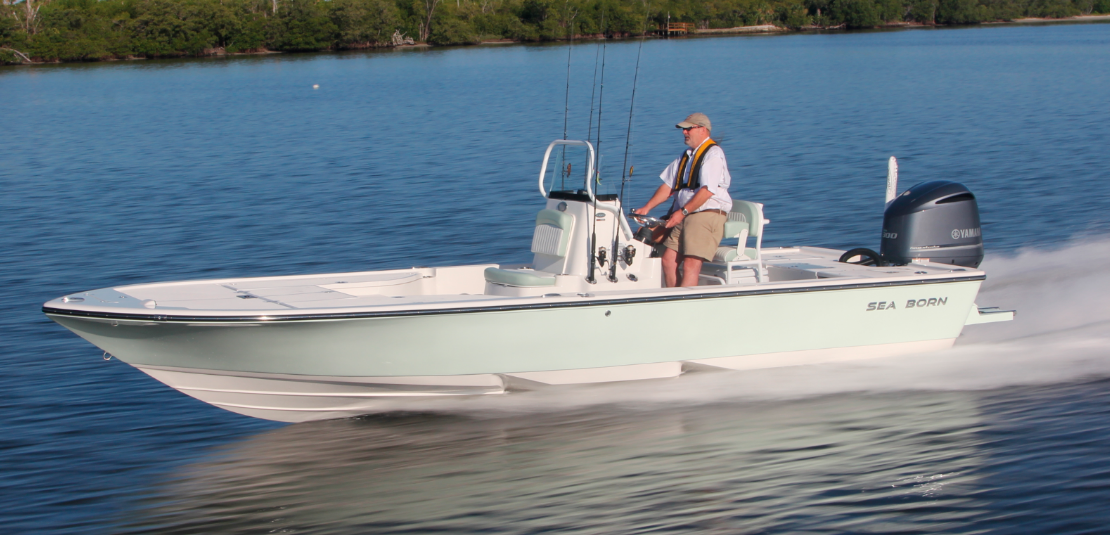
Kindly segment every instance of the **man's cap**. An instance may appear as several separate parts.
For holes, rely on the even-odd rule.
[[[683,121],[677,124],[676,123],[676,128],[688,128],[696,126],[702,126],[711,131],[711,122],[705,114],[701,113],[695,113],[690,115]]]

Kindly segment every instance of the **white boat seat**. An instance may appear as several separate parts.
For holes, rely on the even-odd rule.
[[[763,282],[766,278],[766,270],[762,263],[761,250],[763,227],[771,221],[763,218],[762,204],[734,199],[732,208],[725,224],[724,239],[736,238],[738,242],[736,247],[720,246],[711,262],[703,264],[702,274],[719,277],[727,284],[737,283],[742,279],[750,279],[753,275],[756,282]],[[748,238],[755,238],[755,248],[747,247]]]
[[[534,253],[532,267],[536,271],[551,274],[567,274],[570,251],[574,247],[571,242],[575,239],[575,217],[563,211],[552,209],[543,209],[538,212],[535,219],[535,227],[530,251]]]
[[[752,260],[756,260],[758,254],[756,248],[745,248],[744,252],[741,256],[736,247],[728,246],[720,246],[717,250],[711,262],[720,264],[737,261]]]
[[[487,268],[484,272],[485,280],[490,283],[499,284],[507,286],[522,287],[535,287],[554,286],[557,282],[554,274],[526,269],[511,269]]]
[[[563,272],[574,225],[574,217],[562,211],[547,209],[537,212],[531,250],[536,255],[531,269],[512,269],[488,268],[483,271],[486,282],[510,287],[547,287],[556,285],[556,275]]]
[[[555,210],[545,209],[538,212],[536,219],[536,225],[531,248],[531,252],[560,258],[566,256],[574,218],[568,214]]]

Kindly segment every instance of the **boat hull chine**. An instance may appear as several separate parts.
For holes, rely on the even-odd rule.
[[[466,401],[478,397],[561,386],[673,378],[687,372],[751,370],[789,366],[849,361],[939,351],[952,346],[954,339],[947,339],[845,348],[835,348],[691,360],[653,364],[509,374],[486,374],[454,376],[364,377],[296,376],[277,374],[248,374],[211,370],[176,368],[140,365],[135,367],[157,380],[189,396],[229,411],[257,418],[290,423],[351,417],[400,410],[458,408]]]
[[[826,363],[845,362],[934,352],[951,348],[954,344],[955,338],[848,347],[840,347],[823,349],[783,352],[692,360],[686,362],[688,368],[690,364],[738,371]]]
[[[505,382],[497,375],[401,377],[358,377],[294,376],[278,374],[251,374],[231,373],[215,370],[176,368],[138,365],[138,369],[165,384],[192,397],[221,408],[249,416],[289,423],[359,416],[371,413],[403,409],[406,401],[418,398],[423,400],[468,397],[505,393]]]

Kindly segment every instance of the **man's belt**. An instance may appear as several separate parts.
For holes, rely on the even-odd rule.
[[[699,211],[693,213],[705,213],[710,212],[719,214],[727,217],[728,213],[726,211],[718,209],[707,209]]]

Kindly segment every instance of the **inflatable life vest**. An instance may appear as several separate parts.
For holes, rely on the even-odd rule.
[[[691,189],[696,190],[700,188],[700,170],[705,155],[711,147],[719,145],[711,139],[707,139],[703,144],[696,149],[693,155],[693,162],[691,164],[689,151],[684,151],[682,155],[674,182],[673,191],[677,191],[681,189]],[[692,165],[688,179],[684,184],[683,180],[688,163]]]

